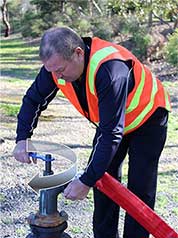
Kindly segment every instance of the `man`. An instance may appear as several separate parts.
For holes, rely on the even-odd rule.
[[[62,27],[60,28],[54,28],[46,31],[41,40],[40,49],[40,57],[43,65],[33,84],[28,90],[24,97],[22,106],[18,115],[17,138],[16,140],[17,144],[14,150],[14,155],[17,160],[24,163],[31,163],[25,150],[25,140],[33,135],[33,129],[37,126],[38,118],[42,110],[46,109],[48,104],[55,96],[59,88],[83,116],[84,116],[96,126],[96,133],[93,142],[93,149],[87,166],[80,178],[73,181],[68,185],[64,192],[65,197],[72,200],[83,199],[87,196],[90,188],[94,187],[94,202],[93,228],[94,238],[114,238],[119,237],[118,230],[119,207],[102,193],[97,190],[94,186],[96,181],[101,178],[105,171],[109,173],[117,179],[121,180],[121,166],[127,152],[129,156],[128,183],[128,188],[152,208],[154,208],[156,189],[157,171],[159,158],[165,144],[167,127],[168,113],[170,108],[169,97],[159,80],[155,78],[147,68],[130,52],[121,46],[96,38],[82,38],[69,28]],[[145,238],[149,236],[148,232],[126,213],[123,238]]]

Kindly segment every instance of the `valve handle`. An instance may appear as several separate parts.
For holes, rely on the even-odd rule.
[[[51,169],[51,161],[55,160],[51,155],[51,154],[42,155],[37,153],[38,152],[29,152],[29,156],[33,158],[34,159],[40,159],[44,161],[45,161],[45,170],[43,171],[43,175],[45,176],[54,174],[54,173]]]
[[[43,155],[39,154],[36,152],[29,152],[29,156],[33,158],[34,159],[40,159],[46,162],[52,162],[50,161],[56,160],[51,156],[48,155],[50,154]]]

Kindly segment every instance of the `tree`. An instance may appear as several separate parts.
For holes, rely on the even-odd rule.
[[[9,14],[7,5],[7,1],[5,0],[3,0],[3,3],[1,8],[2,14],[2,19],[5,26],[5,32],[4,36],[7,37],[10,35],[10,29],[11,29],[9,21]]]

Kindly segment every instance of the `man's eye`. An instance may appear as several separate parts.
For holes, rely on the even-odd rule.
[[[64,71],[63,67],[62,69],[57,70],[56,73],[60,73]]]

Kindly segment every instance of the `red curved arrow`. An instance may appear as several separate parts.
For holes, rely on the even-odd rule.
[[[156,238],[178,238],[178,233],[175,231],[161,218],[149,207],[141,200],[134,194],[128,189],[125,187],[118,181],[106,172],[103,177],[99,180],[97,181],[95,186],[102,192],[115,202],[117,204],[120,206],[139,223],[150,233]]]

